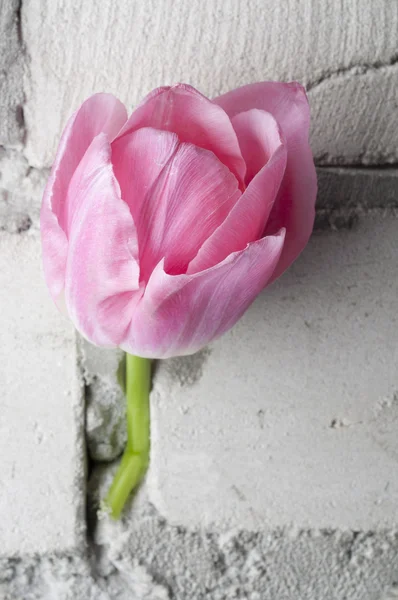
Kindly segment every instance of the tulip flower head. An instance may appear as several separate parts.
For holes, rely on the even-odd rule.
[[[299,254],[307,242],[313,227],[316,179],[311,151],[308,143],[309,111],[306,95],[300,84],[268,83],[247,85],[211,101],[189,86],[180,84],[155,90],[136,109],[128,119],[123,105],[110,94],[97,94],[88,99],[70,119],[63,134],[44,196],[41,217],[44,270],[50,292],[56,303],[65,307],[76,328],[89,340],[99,346],[120,347],[132,354],[155,359],[193,353],[233,326],[261,290],[282,273]]]
[[[42,202],[41,221],[44,273],[51,295],[59,307],[64,307],[79,332],[91,342],[103,347],[120,347],[130,355],[146,358],[161,358],[194,353],[232,327],[262,290],[286,270],[306,245],[313,227],[317,179],[309,143],[309,107],[304,89],[297,83],[264,82],[244,86],[211,100],[186,84],[156,89],[127,117],[125,106],[112,95],[99,93],[87,99],[69,120],[62,137]]]

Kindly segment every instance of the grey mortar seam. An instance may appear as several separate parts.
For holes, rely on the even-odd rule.
[[[330,81],[340,78],[363,75],[372,72],[385,71],[398,66],[398,51],[387,61],[376,61],[373,63],[361,63],[353,64],[349,66],[333,70],[331,69],[326,71],[323,75],[316,79],[307,83],[306,88],[307,92],[310,92],[320,86]]]

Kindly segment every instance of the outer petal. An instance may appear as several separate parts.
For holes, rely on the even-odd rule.
[[[249,243],[261,237],[275,201],[284,175],[286,164],[286,148],[277,123],[270,113],[254,109],[238,115],[233,118],[233,122],[242,150],[243,155],[248,165],[247,179],[252,178],[246,190],[231,211],[225,220],[204,243],[196,256],[189,265],[188,273],[194,273],[208,268],[223,260],[234,251],[242,250]]]
[[[65,220],[66,200],[69,183],[76,168],[94,137],[101,132],[105,133],[112,139],[118,132],[127,118],[126,110],[122,103],[110,94],[96,94],[85,101],[69,120],[62,136],[51,172],[44,194],[41,212],[41,224],[44,272],[51,295],[56,302],[63,289],[65,273],[67,250],[67,230]]]
[[[65,297],[67,309],[77,329],[94,344],[115,346],[119,344],[129,326],[135,304],[142,294],[139,290],[138,246],[135,226],[127,204],[121,200],[119,186],[113,172],[111,161],[111,150],[106,134],[100,134],[92,142],[74,174],[70,184],[70,194],[76,194],[78,201],[69,225],[69,245],[65,283]]]
[[[285,178],[265,232],[267,234],[277,231],[280,227],[286,227],[286,240],[284,250],[274,276],[279,276],[291,263],[304,248],[312,231],[315,213],[315,204],[317,187],[315,169],[311,150],[308,141],[310,116],[308,103],[304,88],[298,83],[263,82],[244,86],[221,96],[213,101],[219,105],[232,117],[244,111],[254,108],[265,110],[272,114],[280,126],[286,139],[288,154]]]
[[[147,281],[156,265],[164,256],[166,272],[175,274],[185,272],[189,263],[196,254],[203,243],[225,219],[241,194],[235,176],[211,152],[187,143],[181,143],[175,133],[144,128],[114,141],[112,156],[115,173],[120,185],[123,199],[128,203],[137,227],[139,243],[141,280]]]
[[[152,275],[142,299],[136,308],[130,330],[121,344],[122,348],[128,352],[148,357],[161,358],[192,353],[198,350],[233,326],[270,279],[281,254],[284,240],[284,230],[276,235],[264,238],[250,244],[243,250],[231,255],[223,262],[208,270],[192,275],[171,276],[164,271],[163,263],[159,263]]]
[[[164,87],[154,90],[132,114],[119,134],[121,136],[143,127],[150,127],[176,133],[181,141],[191,143],[197,146],[211,151],[235,174],[239,181],[243,182],[246,168],[240,150],[236,135],[227,114],[222,109],[189,85],[179,84],[172,87]]]

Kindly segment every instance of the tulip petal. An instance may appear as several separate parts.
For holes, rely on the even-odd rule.
[[[286,227],[286,240],[280,263],[275,271],[274,278],[278,277],[291,263],[304,248],[312,231],[315,213],[315,204],[317,188],[316,175],[312,154],[308,141],[310,116],[308,102],[304,88],[298,83],[263,82],[247,85],[227,93],[215,99],[214,102],[222,107],[231,118],[240,113],[253,108],[261,109],[270,112],[279,124],[286,140],[288,156],[285,177],[264,234],[270,234],[282,227]]]
[[[285,231],[281,230],[277,235],[260,239],[250,244],[243,250],[230,255],[225,261],[206,271],[190,275],[181,275],[173,276],[164,271],[164,261],[158,264],[151,277],[144,294],[135,311],[129,333],[120,345],[125,351],[145,357],[160,358],[193,353],[232,327],[242,315],[258,294],[268,283],[277,264],[283,247]]]
[[[115,141],[112,145],[112,157],[115,174],[119,182],[123,199],[128,203],[138,232],[141,280],[148,281],[153,270],[160,260],[165,257],[165,266],[168,272],[174,274],[185,272],[189,263],[196,254],[203,243],[225,219],[241,195],[236,178],[211,152],[187,143],[181,143],[174,133],[147,128],[143,128]]]
[[[240,113],[231,119],[233,125],[238,138],[243,157],[247,165],[247,170],[245,182],[247,186],[259,171],[269,162],[278,148],[284,145],[284,139],[283,134],[278,124],[273,116],[264,110],[252,109],[245,112]]]
[[[248,165],[247,179],[252,177],[246,190],[231,211],[225,220],[204,243],[196,256],[191,262],[188,268],[188,273],[194,273],[208,268],[223,260],[234,251],[242,250],[249,243],[261,237],[279,190],[284,175],[286,164],[286,149],[277,123],[270,113],[254,109],[240,114],[233,118],[233,123],[238,136],[243,155]]]
[[[129,135],[117,138],[111,145],[112,149],[112,161],[115,175],[119,183],[123,200],[128,204],[134,220],[139,229],[145,209],[145,205],[150,199],[152,188],[176,152],[180,142],[176,134],[156,130],[148,128],[143,128]],[[144,232],[150,224],[146,223],[141,226]]]
[[[116,346],[123,337],[130,324],[134,307],[143,293],[139,289],[138,245],[135,226],[128,205],[120,198],[120,189],[112,169],[110,145],[106,134],[99,134],[92,142],[75,172],[70,183],[70,194],[76,194],[79,200],[69,224],[69,244],[65,282],[65,299],[69,314],[77,329],[90,341],[101,346]]]
[[[173,132],[178,135],[180,141],[190,143],[213,152],[236,176],[239,182],[243,184],[246,168],[245,163],[242,157],[236,135],[229,118],[222,108],[215,104],[192,87],[184,84],[178,84],[174,86],[158,88],[148,95],[132,114],[120,132],[119,137],[143,127],[150,127],[156,129]]]
[[[63,293],[67,251],[67,232],[65,220],[65,214],[67,205],[66,200],[69,183],[76,168],[94,137],[101,132],[106,133],[111,140],[118,132],[127,118],[126,110],[122,103],[110,94],[95,94],[83,103],[69,120],[63,133],[44,194],[41,212],[41,224],[43,255],[43,264],[46,281],[53,299],[57,302],[58,297]]]

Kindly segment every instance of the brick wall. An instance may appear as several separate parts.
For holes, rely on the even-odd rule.
[[[12,600],[28,597],[39,600],[136,598],[140,600],[222,598],[321,600],[380,600],[394,593],[393,583],[398,580],[397,365],[398,164],[398,71],[397,56],[398,3],[391,0],[291,0],[279,3],[269,0],[136,0],[106,1],[0,0],[0,338],[0,596]],[[77,340],[69,322],[58,314],[48,297],[41,274],[38,218],[42,191],[63,124],[80,102],[94,91],[112,91],[131,108],[153,87],[184,80],[211,96],[248,82],[265,79],[298,80],[307,86],[313,117],[311,141],[320,175],[316,233],[297,264],[257,301],[231,333],[194,357],[172,359],[157,366],[152,397],[152,462],[146,483],[121,523],[97,522],[95,503],[115,467],[113,461],[124,443],[123,398],[115,378],[118,353],[91,349]]]

